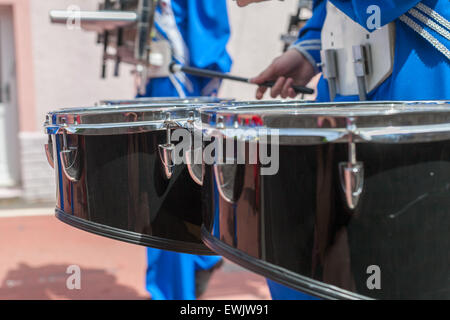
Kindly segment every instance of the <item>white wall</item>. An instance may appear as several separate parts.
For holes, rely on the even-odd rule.
[[[287,32],[290,15],[295,14],[298,3],[296,0],[280,1],[268,1],[263,3],[250,5],[244,8],[239,8],[234,0],[227,0],[232,34],[228,49],[234,61],[232,73],[244,77],[252,77],[257,75],[269,65],[273,59],[281,54],[283,49],[283,44],[280,39],[281,35]],[[233,98],[244,100],[254,100],[256,86],[229,81],[225,81],[220,94],[222,97]],[[265,98],[269,98],[268,93]]]
[[[99,99],[109,98],[114,99],[134,97],[134,80],[130,73],[131,69],[125,65],[121,66],[121,78],[112,77],[113,65],[109,65],[109,77],[104,80],[100,78],[101,67],[102,47],[96,43],[96,34],[79,30],[70,30],[64,25],[51,24],[47,13],[53,9],[66,9],[71,5],[77,5],[83,10],[96,10],[98,1],[94,0],[31,0],[31,9],[34,67],[36,90],[36,121],[39,129],[41,127],[47,112],[64,106],[68,107],[77,106],[90,106]]]

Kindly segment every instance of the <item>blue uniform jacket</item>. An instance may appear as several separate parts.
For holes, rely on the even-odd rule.
[[[359,24],[370,31],[367,22],[373,13],[367,8],[376,4],[380,9],[381,27],[393,21],[396,25],[396,38],[393,74],[367,96],[369,100],[450,100],[450,26],[448,22],[450,18],[450,6],[448,0],[392,0],[329,0],[337,7]],[[314,2],[314,13],[312,18],[301,31],[296,46],[315,65],[320,64],[320,46],[317,41],[320,41],[321,31],[326,15],[326,0],[319,0]],[[327,81],[323,78],[319,81],[317,101],[329,102],[328,86]],[[357,96],[342,97],[338,95],[334,101],[358,100]],[[430,35],[440,44],[436,46],[429,42],[423,35]]]

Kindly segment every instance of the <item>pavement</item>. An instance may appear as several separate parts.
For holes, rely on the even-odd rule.
[[[52,208],[30,208],[26,209],[0,210],[0,300],[53,300],[57,299],[92,300],[123,300],[150,299],[145,289],[146,251],[144,247],[105,238],[65,225],[54,217]],[[271,298],[264,278],[248,271],[226,260],[224,265],[212,275],[207,290],[201,298],[207,300],[266,300]],[[68,290],[67,281],[71,275],[67,268],[74,265],[80,267],[81,275],[80,289]]]

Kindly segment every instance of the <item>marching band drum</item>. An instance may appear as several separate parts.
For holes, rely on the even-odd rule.
[[[65,109],[49,113],[44,127],[49,137],[49,142],[46,146],[47,157],[56,174],[57,194],[56,217],[62,221],[75,227],[97,234],[132,243],[164,249],[197,254],[213,254],[200,240],[201,212],[201,188],[190,178],[185,163],[174,164],[173,159],[174,146],[170,140],[170,132],[177,128],[184,128],[188,131],[198,109],[198,98],[181,100],[161,99],[159,105],[155,100],[144,99],[153,103],[132,105],[122,104],[109,104],[83,109]],[[204,101],[215,101],[218,99],[200,99]]]
[[[448,237],[450,202],[450,105],[445,102],[365,102],[325,104],[287,101],[252,102],[199,102],[193,100],[129,105],[110,103],[87,109],[63,109],[49,114],[45,126],[49,139],[47,155],[55,170],[57,186],[56,216],[62,221],[80,229],[119,240],[158,248],[196,254],[219,254],[244,267],[293,288],[322,298],[341,299],[401,299],[405,298],[436,299],[449,298],[450,241]],[[174,146],[170,140],[170,131],[176,128],[184,128],[193,137],[201,137],[200,148],[191,141],[190,150],[201,157],[201,163],[186,160],[182,165],[172,162]]]
[[[169,98],[143,98],[131,100],[102,100],[96,107],[62,109],[48,113],[44,127],[49,139],[45,147],[48,162],[55,170],[57,191],[56,217],[63,222],[86,231],[118,240],[162,249],[195,254],[213,254],[200,240],[200,228],[202,224],[201,203],[201,183],[203,172],[202,158],[198,154],[201,148],[194,149],[194,122],[198,117],[199,107],[223,104],[234,105],[231,99],[221,99],[214,97]],[[187,148],[177,150],[170,136],[177,129],[184,130],[189,139]],[[175,161],[175,152],[181,153],[181,161]],[[194,151],[200,162],[193,163]],[[250,106],[256,102],[245,102]]]
[[[201,124],[195,125],[210,141],[219,141],[214,160],[204,166],[202,239],[212,250],[253,271],[293,288],[322,298],[341,299],[379,298],[384,299],[442,299],[450,297],[450,237],[450,105],[443,102],[358,102],[339,104],[299,104],[281,109],[271,105],[204,108],[200,111]],[[271,154],[271,162],[267,161],[267,154]]]

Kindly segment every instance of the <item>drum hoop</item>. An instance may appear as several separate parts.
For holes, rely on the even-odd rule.
[[[44,124],[45,133],[51,135],[66,132],[69,134],[88,135],[112,135],[142,133],[152,131],[166,130],[166,123],[169,117],[174,127],[178,127],[182,128],[186,127],[193,113],[194,117],[198,116],[198,110],[203,105],[193,104],[160,104],[130,105],[114,106],[101,106],[89,108],[71,109],[64,109],[47,114],[46,122]]]
[[[259,109],[276,109],[276,111],[283,110],[282,108],[289,107],[296,110],[295,115],[309,115],[307,114],[302,114],[302,108],[317,109],[323,108],[327,110],[333,107],[340,109],[343,109],[347,107],[359,107],[364,110],[369,107],[379,106],[394,108],[400,106],[412,108],[423,107],[431,108],[434,106],[439,106],[450,105],[450,100],[432,100],[410,101],[395,101],[391,100],[381,101],[353,101],[331,102],[319,102],[304,100],[297,101],[295,100],[269,100],[267,101],[234,101],[227,103],[221,103],[219,106],[215,105],[202,107],[201,112],[202,117],[212,114],[217,116],[232,115],[257,115],[261,113]],[[387,110],[390,112],[384,113],[377,112],[378,115],[391,115],[393,110]],[[343,114],[340,116],[357,116],[354,114]],[[314,115],[314,113],[309,114]]]
[[[65,131],[69,134],[88,135],[110,135],[142,133],[152,131],[166,130],[166,114],[170,114],[175,127],[186,128],[190,119],[189,113],[193,111],[196,119],[199,115],[198,111],[202,108],[208,108],[229,107],[238,104],[232,99],[206,97],[194,97],[196,98],[176,99],[172,103],[170,98],[163,98],[163,103],[159,102],[158,98],[154,98],[155,102],[139,104],[134,103],[130,104],[119,104],[115,105],[107,104],[84,108],[65,108],[54,111],[47,114],[44,126],[46,134],[58,134]],[[134,112],[141,115],[141,119],[132,121],[124,115],[127,111],[129,113]],[[160,114],[157,120],[143,121],[142,116],[158,113]],[[258,105],[265,104],[265,102],[253,101],[246,101],[239,104],[252,105]],[[107,120],[121,115],[123,121],[115,121]],[[279,103],[287,104],[298,103],[298,102],[279,101]],[[92,120],[92,118],[103,116],[102,121]],[[129,101],[137,103],[139,99]],[[152,98],[146,98],[144,100],[151,100]],[[267,102],[267,104],[273,104],[273,102]]]
[[[434,142],[450,140],[450,123],[439,125],[415,126],[379,128],[371,128],[359,129],[354,132],[350,132],[345,129],[277,129],[278,138],[275,141],[270,133],[270,128],[261,127],[252,131],[248,131],[241,134],[233,134],[234,130],[229,128],[227,132],[222,129],[202,129],[204,135],[208,141],[213,137],[221,137],[224,139],[236,139],[237,141],[265,143],[276,145],[314,145],[330,143],[347,143],[350,135],[354,143],[378,143],[389,144]],[[201,130],[197,126],[197,130]]]
[[[350,291],[303,276],[284,268],[265,261],[259,260],[222,242],[210,234],[203,224],[201,231],[201,237],[206,246],[218,254],[243,267],[256,273],[290,287],[296,290],[299,290],[307,294],[311,294],[325,299],[366,300],[373,300],[373,299]]]
[[[199,243],[189,243],[177,240],[170,240],[152,236],[143,235],[138,233],[109,226],[82,219],[64,212],[58,208],[55,208],[55,217],[62,222],[79,229],[102,236],[121,241],[138,245],[148,246],[152,246],[160,249],[192,254],[205,255],[216,255],[216,253],[210,250],[210,249]]]
[[[355,143],[367,142],[376,143],[411,143],[450,140],[450,104],[444,101],[392,102],[371,102],[362,104],[372,109],[364,110],[361,105],[362,102],[317,104],[303,103],[291,108],[289,106],[285,109],[265,107],[269,109],[267,113],[260,113],[261,107],[254,104],[252,111],[248,106],[240,107],[208,109],[200,108],[201,121],[194,123],[197,131],[201,130],[205,136],[219,136],[236,139],[242,141],[266,141],[271,144],[292,145],[312,145],[326,143],[347,143],[350,136]],[[277,135],[279,139],[263,139]]]

